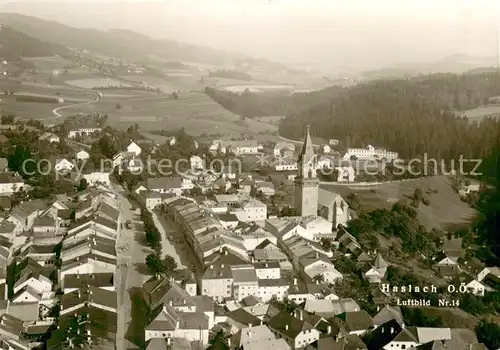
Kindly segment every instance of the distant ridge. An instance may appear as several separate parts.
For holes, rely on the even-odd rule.
[[[35,38],[45,41],[59,44],[71,48],[87,50],[105,55],[127,59],[146,59],[151,55],[156,55],[171,61],[188,61],[217,65],[242,61],[253,64],[282,67],[282,65],[262,59],[257,59],[238,54],[210,48],[178,42],[173,40],[157,40],[129,30],[117,29],[106,31],[96,29],[71,27],[54,21],[49,21],[34,17],[16,14],[2,13],[0,17],[0,24],[6,25]]]

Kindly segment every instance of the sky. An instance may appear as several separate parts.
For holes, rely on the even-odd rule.
[[[118,28],[132,30],[158,38],[166,38],[236,52],[286,63],[330,64],[335,66],[380,67],[409,62],[430,62],[449,55],[462,54],[477,56],[499,57],[500,0],[287,0],[155,0],[127,1],[123,0],[75,1],[4,0],[4,12],[14,12],[57,21],[73,26],[103,29]]]

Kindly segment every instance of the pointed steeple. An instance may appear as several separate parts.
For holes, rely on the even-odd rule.
[[[303,161],[308,162],[312,160],[315,154],[314,155],[314,150],[310,134],[310,128],[308,124],[306,127],[306,134],[302,148],[298,160],[301,165]]]

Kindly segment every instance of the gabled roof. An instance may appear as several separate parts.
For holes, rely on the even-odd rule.
[[[389,265],[383,258],[381,255],[382,254],[378,254],[376,258],[375,257],[374,266],[375,268],[380,269],[387,268]]]
[[[391,306],[387,305],[379,311],[373,318],[373,322],[375,325],[379,325],[383,324],[392,320],[395,320],[399,325],[403,325],[404,323],[404,319],[402,315],[401,308],[398,306]]]
[[[252,325],[259,325],[261,324],[261,320],[255,316],[251,314],[244,309],[243,308],[239,308],[226,314],[227,317],[239,323],[247,326]]]
[[[313,329],[313,326],[303,320],[298,319],[286,312],[280,312],[279,314],[271,318],[268,322],[268,326],[272,329],[290,338],[295,339],[299,333],[309,330]]]
[[[373,321],[369,314],[366,311],[362,310],[361,311],[347,312],[337,315],[336,317],[344,322],[349,332],[356,331],[367,330],[374,327]]]
[[[114,273],[98,273],[94,274],[73,274],[64,276],[64,288],[87,288],[88,286],[103,287],[110,287],[114,286]]]
[[[92,286],[87,286],[63,295],[61,297],[61,311],[81,304],[88,303],[92,303],[116,309],[117,307],[117,296],[116,292],[106,290],[98,287]]]

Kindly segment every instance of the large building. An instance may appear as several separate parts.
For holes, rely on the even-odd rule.
[[[319,181],[316,176],[316,159],[309,130],[309,126],[307,126],[306,134],[303,146],[298,159],[298,168],[299,172],[294,181],[295,185],[295,195],[294,199],[295,203],[295,208],[298,216],[317,216],[318,212],[318,191]]]
[[[380,149],[374,147],[370,145],[365,149],[353,148],[348,148],[343,158],[349,160],[353,158],[357,159],[370,160],[383,160],[383,159],[391,161],[391,160],[395,160],[399,158],[398,152],[392,152],[385,149]]]

